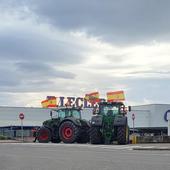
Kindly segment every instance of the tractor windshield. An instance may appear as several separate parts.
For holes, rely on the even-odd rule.
[[[111,105],[103,105],[105,106],[101,107],[101,112],[105,115],[115,115],[119,113],[119,107]]]
[[[81,119],[81,112],[80,111],[75,109],[74,111],[74,109],[69,111],[69,115],[78,119]]]
[[[78,119],[81,119],[81,111],[77,109],[61,109],[56,111],[55,112],[59,115],[54,115],[53,118],[56,117],[62,118],[69,117],[74,117]]]

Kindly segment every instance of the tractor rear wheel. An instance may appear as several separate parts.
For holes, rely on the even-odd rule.
[[[66,121],[62,123],[59,128],[59,134],[61,141],[63,141],[65,143],[73,143],[77,141],[79,134],[79,129],[73,122],[69,121]]]
[[[90,132],[90,143],[93,144],[102,144],[102,135],[100,131],[100,127],[91,127]]]
[[[129,139],[129,131],[128,126],[119,126],[117,129],[117,138],[118,144],[123,145],[127,144]]]
[[[49,129],[45,127],[42,127],[38,130],[37,135],[37,140],[41,143],[48,143],[51,139],[51,133]]]

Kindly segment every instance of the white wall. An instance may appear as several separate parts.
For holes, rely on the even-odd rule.
[[[132,106],[132,111],[127,114],[129,126],[132,128],[133,126],[131,116],[133,112],[135,115],[135,127],[167,127],[167,123],[164,119],[164,115],[167,110],[170,110],[170,104],[152,104],[150,105]],[[20,125],[19,113],[23,112],[25,114],[24,125],[33,126],[33,125],[38,126],[40,126],[44,120],[46,120],[50,118],[49,114],[50,110],[50,109],[39,108],[35,108],[15,107],[0,107],[0,126],[19,125]],[[90,120],[92,113],[92,109],[88,108],[90,109],[84,109],[82,113],[82,118],[84,118],[88,120]]]
[[[152,104],[150,105],[132,106],[132,111],[127,114],[128,118],[129,125],[131,128],[133,127],[132,120],[131,116],[133,112],[135,115],[135,127],[167,127],[167,123],[164,119],[164,115],[168,109],[169,111],[170,109],[170,105],[168,104]]]
[[[19,118],[19,113],[24,113],[25,117],[24,121],[24,125],[29,126],[37,126],[41,125],[43,121],[50,118],[49,113],[50,112],[49,109],[38,108],[34,108],[16,107],[0,107],[0,126],[18,125],[22,124]]]

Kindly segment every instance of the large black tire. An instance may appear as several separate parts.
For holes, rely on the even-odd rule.
[[[117,140],[118,144],[123,145],[128,144],[129,140],[129,133],[128,126],[119,126],[117,129]]]
[[[90,135],[86,132],[82,132],[84,133],[81,133],[79,138],[77,139],[77,143],[88,143],[90,139],[89,136]]]
[[[91,127],[90,130],[90,143],[93,144],[102,144],[102,135],[100,131],[100,127]]]
[[[48,143],[51,139],[51,133],[49,129],[45,127],[40,127],[42,128],[38,129],[37,134],[37,138],[38,142],[43,143]]]
[[[52,138],[51,141],[53,143],[60,143],[62,141],[60,139]]]
[[[73,122],[69,121],[66,121],[62,123],[59,128],[59,134],[61,141],[63,141],[65,143],[72,143],[76,142],[79,136],[79,129]]]
[[[52,131],[52,135],[51,142],[54,143],[60,143],[61,141],[59,135],[59,129],[55,127]]]

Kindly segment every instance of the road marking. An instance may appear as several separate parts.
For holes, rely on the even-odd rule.
[[[21,145],[26,146],[40,147],[44,148],[42,147],[56,147],[60,146],[69,147],[87,148],[97,148],[102,149],[117,150],[133,150],[134,147],[141,147],[136,145],[135,146],[125,145],[99,145],[83,144],[67,144],[61,143],[57,144],[51,143],[1,143],[1,145],[18,145],[23,146]]]

